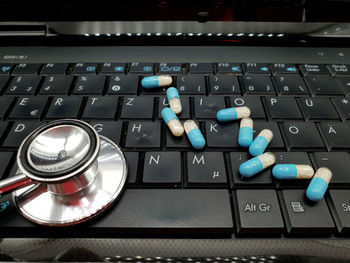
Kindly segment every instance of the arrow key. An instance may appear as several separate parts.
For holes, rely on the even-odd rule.
[[[16,104],[9,117],[11,119],[40,119],[40,117],[45,106],[47,100],[45,98],[41,97],[22,97],[17,100]]]

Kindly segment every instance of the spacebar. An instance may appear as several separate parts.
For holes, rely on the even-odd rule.
[[[180,234],[197,233],[208,234],[209,232],[213,234],[229,234],[233,232],[233,223],[229,195],[227,190],[214,189],[210,190],[202,189],[130,189],[125,191],[122,197],[118,202],[108,213],[101,216],[99,220],[90,226],[94,228],[103,228],[111,231],[131,233],[159,234],[170,233]]]

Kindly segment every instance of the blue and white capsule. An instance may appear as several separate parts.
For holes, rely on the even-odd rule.
[[[201,132],[196,123],[192,120],[187,120],[184,124],[184,128],[190,142],[194,148],[199,150],[200,149],[204,148],[206,142]]]
[[[275,163],[276,159],[274,154],[270,152],[267,152],[263,154],[253,158],[241,164],[239,168],[239,172],[243,178],[248,178],[253,176],[271,166]]]
[[[275,178],[280,180],[297,179],[311,179],[314,175],[314,169],[309,165],[297,164],[278,164],[272,169],[272,173]]]
[[[325,167],[320,167],[316,172],[308,187],[306,191],[306,195],[309,200],[316,202],[322,200],[327,190],[330,181],[332,177],[332,173],[331,170]]]
[[[180,99],[179,94],[177,89],[173,87],[171,87],[167,89],[166,93],[167,99],[169,103],[170,108],[172,109],[175,114],[180,114],[182,110],[182,105]]]
[[[257,156],[263,154],[269,144],[273,138],[273,134],[271,130],[267,129],[263,129],[254,140],[249,147],[249,153],[253,156]]]
[[[248,117],[250,116],[251,112],[250,108],[244,106],[242,107],[230,108],[219,110],[217,113],[217,120],[221,122],[227,122]]]
[[[157,75],[159,76],[154,76],[146,77],[142,79],[141,84],[143,88],[148,89],[156,88],[170,86],[172,83],[172,77],[169,75]]]
[[[167,107],[163,109],[161,113],[163,119],[167,125],[174,136],[179,137],[183,135],[184,131],[184,129],[181,123],[175,113],[169,108]]]
[[[250,146],[253,141],[253,121],[250,117],[246,117],[241,119],[239,132],[238,137],[238,142],[240,146],[246,148]]]

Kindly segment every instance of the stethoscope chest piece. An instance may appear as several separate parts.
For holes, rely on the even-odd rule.
[[[13,198],[20,213],[29,220],[38,224],[52,226],[63,226],[72,225],[86,221],[101,213],[115,201],[121,193],[126,180],[127,172],[127,166],[123,153],[118,146],[104,136],[99,136],[91,126],[84,122],[76,120],[61,120],[52,122],[41,127],[29,135],[22,143],[17,154],[18,174],[18,184],[25,186],[13,191]]]

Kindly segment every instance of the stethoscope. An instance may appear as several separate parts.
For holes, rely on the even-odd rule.
[[[127,167],[124,155],[120,148],[109,139],[100,135],[88,124],[81,120],[56,120],[42,126],[28,135],[19,148],[16,161],[19,168],[16,176],[0,181],[0,195],[7,193],[12,191],[13,200],[19,212],[27,219],[37,224],[51,226],[64,226],[77,224],[88,220],[103,212],[116,200],[121,193],[126,180],[127,172]]]

